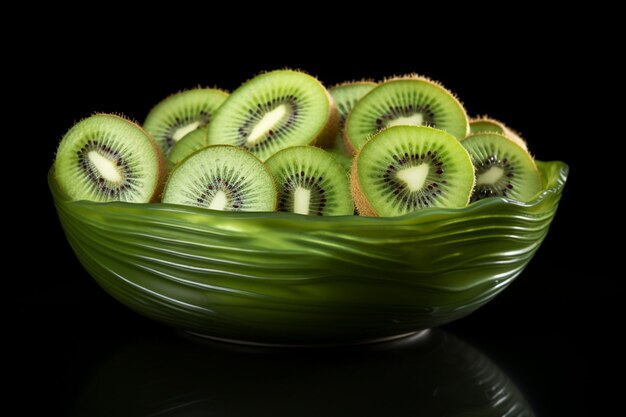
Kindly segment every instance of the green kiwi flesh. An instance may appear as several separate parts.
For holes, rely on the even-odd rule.
[[[479,133],[497,133],[505,136],[526,150],[528,150],[527,144],[518,134],[503,123],[495,119],[484,116],[473,119],[470,119],[470,136]]]
[[[437,207],[460,208],[468,204],[474,185],[474,173],[472,163],[467,152],[455,137],[444,131],[428,127],[406,126],[396,126],[382,130],[363,146],[354,161],[351,176],[351,190],[359,214],[370,216],[398,216],[428,207]]]
[[[64,136],[58,148],[54,166],[55,174],[60,187],[71,200],[87,200],[99,202],[120,201],[138,203],[146,203],[158,199],[164,173],[164,162],[161,152],[156,144],[144,130],[136,124],[116,115],[96,114],[77,123]]]
[[[344,140],[343,131],[346,119],[348,115],[354,106],[361,98],[372,90],[377,85],[373,82],[369,81],[355,81],[341,84],[329,89],[329,92],[333,98],[339,114],[339,130],[332,145],[327,149],[344,167],[347,173],[350,171],[353,153]]]
[[[175,144],[168,156],[168,161],[171,165],[175,165],[196,151],[209,145],[208,134],[208,127],[202,127],[190,132],[177,142]]]
[[[265,166],[253,155],[247,151],[236,147],[224,145],[209,146],[194,153],[177,165],[173,170],[165,186],[163,197],[163,203],[187,205],[225,211],[274,211],[277,203],[277,193],[272,176]]]
[[[196,129],[205,126],[210,123],[216,111],[229,95],[220,89],[202,88],[197,88],[180,92],[168,97],[156,105],[149,113],[144,123],[144,128],[155,140],[167,156],[175,144],[186,135]]]
[[[226,144],[242,147],[250,151],[262,160],[266,160],[272,155],[282,149],[292,146],[312,144],[321,145],[329,143],[336,136],[338,121],[337,112],[331,97],[319,81],[305,73],[289,70],[277,70],[259,75],[248,81],[232,93],[219,110],[209,127],[209,138],[212,144]]]
[[[279,195],[278,210],[307,215],[333,216],[353,214],[354,208],[351,196],[348,178],[342,166],[327,152],[319,148],[310,146],[297,146],[281,150],[268,159],[265,163],[275,180]]]
[[[463,107],[453,94],[440,85],[427,79],[415,76],[408,77],[391,79],[379,85],[358,101],[348,116],[344,130],[344,134],[348,143],[355,151],[360,149],[372,135],[384,128],[399,125],[421,125],[433,127],[446,131],[461,141],[469,132],[468,118]]]
[[[479,119],[470,119],[470,134],[485,133],[495,133],[504,134],[505,130],[504,126],[499,122],[492,119],[481,118]]]
[[[507,197],[517,201],[524,202],[528,201],[541,191],[541,178],[535,163],[526,150],[503,135],[495,133],[479,133],[469,137],[461,143],[466,148],[470,155],[475,168],[476,184],[471,200],[475,201],[489,197]]]

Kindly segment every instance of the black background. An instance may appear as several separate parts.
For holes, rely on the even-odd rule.
[[[388,75],[416,72],[438,80],[460,97],[471,115],[488,114],[519,130],[538,160],[563,160],[572,168],[558,214],[544,243],[522,275],[501,295],[473,315],[444,327],[488,355],[516,382],[539,416],[587,415],[599,405],[593,396],[597,382],[590,374],[599,367],[594,347],[609,345],[610,325],[617,312],[617,278],[610,274],[603,259],[609,256],[608,246],[594,236],[593,228],[606,223],[609,213],[590,222],[588,216],[598,215],[588,191],[594,180],[588,179],[589,167],[583,163],[582,143],[588,143],[590,130],[580,127],[590,110],[582,106],[571,79],[580,71],[574,43],[555,38],[510,40],[506,52],[484,44],[484,37],[478,36],[464,45],[438,45],[455,53],[413,51],[400,46],[394,51],[386,44],[372,48],[344,46],[341,53],[328,53],[328,43],[312,43],[298,51],[267,52],[258,58],[240,51],[227,53],[228,48],[213,48],[207,56],[201,49],[186,49],[175,55],[160,54],[132,44],[114,48],[106,44],[98,44],[98,53],[81,52],[78,46],[60,47],[61,41],[43,45],[54,49],[55,59],[37,78],[43,112],[37,112],[36,159],[33,179],[41,204],[36,230],[30,231],[44,242],[49,261],[33,262],[19,292],[17,316],[19,360],[27,364],[17,388],[35,398],[28,407],[44,407],[49,415],[63,415],[71,407],[95,368],[120,346],[138,339],[147,341],[175,337],[169,329],[136,315],[105,294],[80,266],[62,234],[47,186],[46,176],[59,140],[73,123],[95,112],[117,112],[141,122],[154,104],[175,91],[196,86],[217,86],[232,91],[242,82],[260,71],[286,67],[300,68],[318,77],[327,85],[353,79],[367,78],[380,79]],[[495,54],[498,62],[487,59]]]

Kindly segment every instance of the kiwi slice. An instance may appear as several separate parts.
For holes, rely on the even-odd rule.
[[[375,88],[357,102],[347,118],[344,133],[349,145],[354,150],[360,149],[367,141],[369,137],[384,128],[399,125],[423,125],[437,128],[448,132],[460,140],[467,136],[469,131],[468,118],[463,107],[453,94],[440,85],[428,79],[417,76],[407,76],[405,77],[389,79]]]
[[[481,116],[481,117],[470,119],[470,135],[481,133],[496,133],[501,134],[513,141],[526,150],[528,150],[526,142],[519,136],[519,134],[511,129],[503,123],[495,119],[490,118],[486,116]]]
[[[330,88],[329,92],[333,98],[339,114],[339,130],[332,145],[327,149],[344,167],[347,172],[351,169],[353,153],[344,140],[343,131],[346,119],[348,115],[358,100],[359,100],[376,86],[375,82],[362,80],[364,81],[357,81],[347,82]]]
[[[323,145],[330,143],[337,133],[338,127],[338,115],[331,97],[319,81],[305,73],[289,70],[279,70],[265,73],[253,78],[234,91],[217,113],[209,128],[209,137],[212,144],[228,144],[246,148],[264,161],[278,151],[291,146],[312,144]]]
[[[474,170],[468,153],[454,136],[444,131],[428,127],[406,126],[394,126],[380,132],[364,145],[353,163],[351,179],[352,194],[359,214],[370,216],[398,216],[428,207],[445,207],[454,208],[467,206],[474,186]]]
[[[353,214],[354,208],[351,196],[348,178],[342,166],[327,152],[319,148],[310,146],[296,146],[279,151],[267,160],[266,164],[275,179],[279,195],[278,210],[307,215],[322,215],[326,216],[349,215]]]
[[[168,161],[171,165],[175,165],[196,151],[209,145],[208,136],[208,127],[202,127],[190,132],[177,142],[175,144],[168,156]]]
[[[73,200],[88,200],[100,202],[119,201],[139,203],[154,201],[158,198],[165,171],[165,166],[162,154],[157,145],[140,126],[119,116],[106,114],[96,114],[77,123],[64,136],[58,148],[54,165],[55,175],[61,189]]]
[[[470,134],[483,133],[496,133],[503,134],[505,133],[505,129],[504,125],[500,122],[496,120],[485,117],[478,117],[480,118],[470,119]]]
[[[470,155],[475,168],[476,180],[475,188],[471,201],[476,201],[484,198],[497,196],[506,197],[523,202],[530,201],[541,189],[541,178],[534,161],[526,150],[503,135],[495,133],[478,133],[469,137],[461,143],[466,148]]]
[[[163,203],[188,205],[226,211],[275,211],[277,201],[277,194],[273,179],[269,171],[254,155],[240,148],[224,145],[213,145],[197,151],[177,165],[172,172],[166,184],[163,196]]]
[[[144,123],[144,128],[154,139],[159,145],[165,154],[168,155],[175,143],[194,130],[207,125],[212,119],[215,112],[229,95],[222,90],[209,88],[197,88],[180,92],[168,97],[155,106],[149,113]]]

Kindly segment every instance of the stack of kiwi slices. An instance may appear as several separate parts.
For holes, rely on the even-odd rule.
[[[415,75],[396,77],[380,81],[366,80],[342,83],[327,90],[317,79],[301,71],[279,70],[260,74],[246,82],[230,94],[216,88],[196,88],[170,95],[151,110],[142,126],[121,116],[98,113],[79,122],[69,130],[60,143],[54,165],[56,180],[69,199],[102,202],[118,201],[132,203],[157,202],[195,206],[210,210],[243,211],[279,211],[305,215],[330,216],[356,215],[385,217],[402,215],[431,207],[461,208],[481,199],[496,197],[524,202],[532,199],[541,191],[542,180],[526,143],[517,133],[498,120],[483,116],[470,119],[460,101],[440,83]]]

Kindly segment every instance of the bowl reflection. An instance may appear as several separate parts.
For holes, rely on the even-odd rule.
[[[518,417],[535,415],[517,388],[495,364],[472,347],[447,333],[437,329],[391,342],[365,346],[319,349],[304,349],[256,348],[210,342],[199,345],[176,339],[165,342],[137,342],[120,350],[105,361],[85,388],[76,405],[74,416],[276,416],[317,416],[376,415],[401,416],[406,415],[433,416],[497,416]]]

